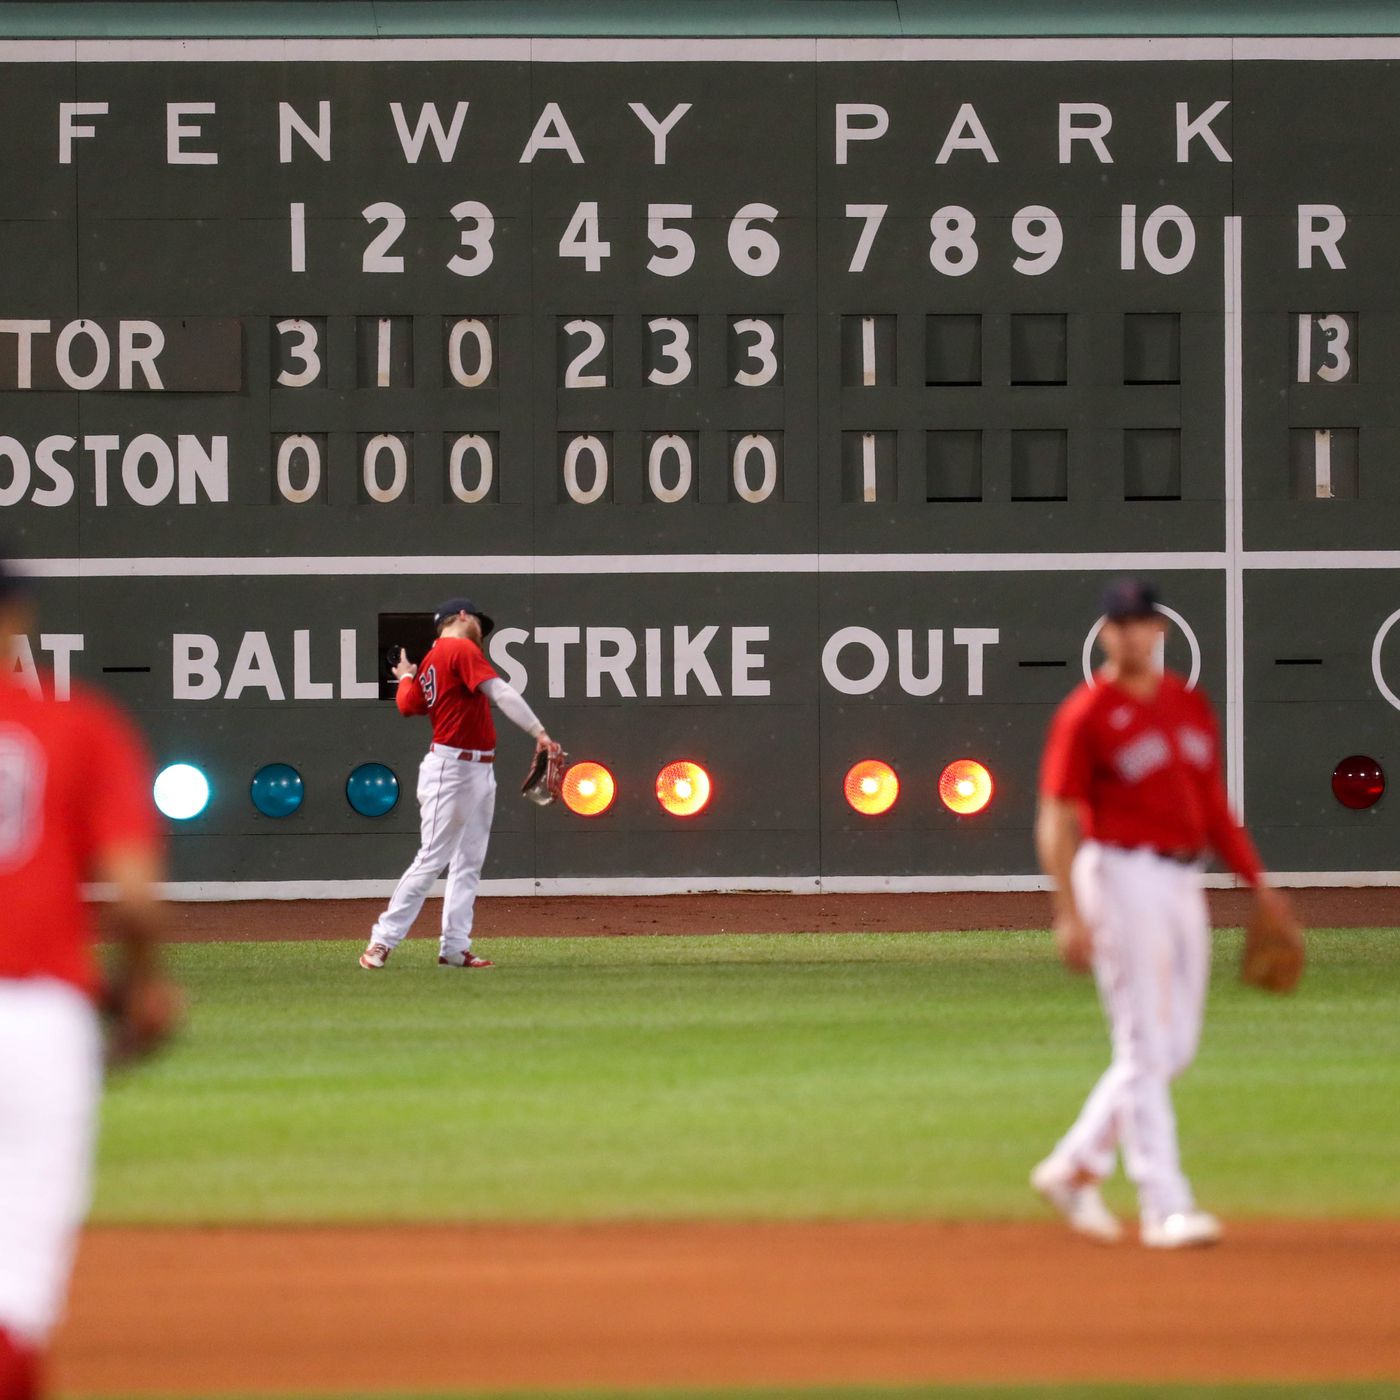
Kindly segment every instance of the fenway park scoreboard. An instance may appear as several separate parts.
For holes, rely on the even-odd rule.
[[[594,816],[514,798],[529,742],[502,725],[499,805],[487,874],[497,889],[1017,885],[1031,875],[1036,762],[1051,708],[1093,666],[1100,590],[1119,571],[1155,576],[1170,620],[1165,660],[1205,686],[1219,708],[1231,782],[1274,869],[1372,878],[1399,866],[1388,800],[1351,808],[1333,794],[1373,796],[1400,749],[1400,393],[1399,45],[1326,41],[286,41],[5,44],[0,53],[0,533],[39,581],[40,624],[10,665],[104,685],[137,715],[160,764],[187,763],[208,776],[209,803],[174,826],[174,876],[188,892],[349,890],[394,877],[415,845],[414,775],[427,727],[396,715],[384,657],[398,643],[419,654],[433,603],[466,592],[497,618],[489,654],[575,757],[607,768],[616,796]],[[684,816],[658,802],[657,773],[677,760],[704,768],[710,800]],[[889,766],[899,794],[878,814],[850,802],[845,777],[863,759]],[[940,775],[959,759],[991,775],[986,804],[940,800]]]

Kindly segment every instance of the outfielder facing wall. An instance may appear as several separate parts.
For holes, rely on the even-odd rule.
[[[1043,41],[1011,63],[992,41],[435,41],[5,44],[0,67],[0,529],[41,575],[44,628],[15,663],[102,679],[140,716],[162,761],[193,761],[211,776],[215,798],[175,839],[176,877],[199,882],[389,880],[414,842],[412,803],[370,820],[345,802],[346,773],[371,760],[411,777],[421,740],[384,700],[384,649],[443,594],[470,591],[499,619],[490,654],[574,754],[609,766],[619,798],[601,818],[502,803],[487,875],[519,882],[638,877],[767,884],[1028,876],[1035,759],[1050,708],[1082,674],[1104,575],[1128,569],[1156,574],[1175,621],[1168,659],[1224,700],[1231,783],[1274,869],[1384,871],[1396,866],[1388,807],[1343,810],[1328,781],[1348,753],[1389,761],[1400,677],[1394,473],[1400,418],[1388,371],[1400,356],[1398,200],[1353,112],[1400,126],[1397,41]],[[678,821],[655,802],[655,773],[677,757],[704,763],[715,785],[704,813]],[[992,770],[997,794],[977,817],[954,817],[933,791],[944,764],[968,756]],[[873,756],[895,765],[902,793],[881,817],[857,817],[841,794],[851,764]],[[280,761],[302,773],[307,799],[291,817],[262,817],[247,798],[252,773]]]

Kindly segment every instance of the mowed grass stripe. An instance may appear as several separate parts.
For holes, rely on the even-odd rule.
[[[934,1217],[1016,1218],[1039,1212],[1024,1175],[1065,1126],[1107,1059],[1105,1032],[1090,985],[1060,970],[1045,932],[491,940],[484,948],[500,965],[481,973],[436,968],[433,940],[407,943],[382,974],[358,969],[359,942],[183,945],[170,955],[192,998],[192,1024],[182,1043],[162,1060],[113,1084],[106,1109],[95,1217],[108,1222],[184,1222]],[[1218,936],[1215,984],[1200,1061],[1176,1090],[1185,1158],[1203,1201],[1230,1215],[1400,1215],[1400,935],[1391,929],[1317,932],[1302,991],[1286,1000],[1245,991],[1234,980],[1238,934]]]

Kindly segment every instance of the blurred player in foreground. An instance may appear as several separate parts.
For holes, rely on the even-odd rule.
[[[96,1006],[100,999],[111,1015],[107,1052],[112,1061],[138,1058],[168,1037],[178,1015],[178,995],[159,970],[156,884],[161,876],[161,847],[148,763],[128,723],[104,701],[76,689],[68,701],[36,697],[8,665],[15,639],[29,632],[33,620],[20,581],[0,558],[0,806],[0,1203],[0,1400],[33,1400],[40,1395],[40,1364],[46,1341],[62,1310],[77,1236],[86,1210],[103,1065],[103,1039]],[[106,921],[119,947],[119,962],[105,988],[92,953],[93,920],[80,891],[85,880],[108,882],[115,890]]]
[[[1112,1171],[1119,1148],[1139,1196],[1142,1243],[1165,1249],[1212,1244],[1222,1235],[1216,1218],[1198,1208],[1181,1167],[1169,1084],[1191,1064],[1198,1045],[1210,968],[1210,925],[1200,875],[1209,849],[1256,890],[1257,900],[1286,914],[1284,896],[1262,884],[1260,857],[1231,811],[1221,777],[1218,728],[1206,697],[1155,661],[1165,628],[1151,584],[1120,578],[1105,593],[1101,642],[1108,661],[1091,684],[1083,684],[1062,703],[1052,723],[1043,759],[1036,839],[1041,866],[1054,883],[1055,930],[1060,956],[1071,970],[1095,974],[1111,1034],[1112,1059],[1071,1128],[1031,1176],[1032,1186],[1081,1234],[1111,1244],[1122,1229],[1101,1198],[1098,1184]]]
[[[433,612],[437,640],[416,668],[401,651],[393,672],[397,680],[396,705],[403,716],[429,716],[433,739],[420,766],[417,789],[422,840],[416,857],[400,879],[388,907],[375,923],[359,965],[368,970],[380,970],[411,928],[434,882],[445,868],[448,873],[442,916],[438,965],[459,968],[488,968],[494,964],[471,951],[474,904],[491,831],[497,785],[494,770],[496,736],[490,703],[535,740],[537,751],[552,748],[552,741],[524,698],[497,674],[483,652],[484,640],[494,626],[492,619],[468,598],[451,598]]]

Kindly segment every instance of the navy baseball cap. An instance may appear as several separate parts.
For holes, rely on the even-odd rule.
[[[445,622],[463,612],[476,616],[481,626],[483,640],[494,627],[494,621],[475,602],[466,598],[458,597],[449,599],[439,604],[434,612],[433,619],[435,627],[440,627]]]
[[[1117,621],[1149,618],[1156,615],[1159,601],[1156,587],[1147,580],[1131,577],[1123,577],[1112,580],[1105,590],[1102,601],[1102,613],[1107,620]]]

